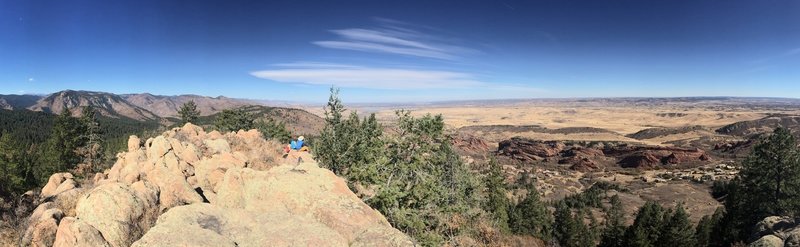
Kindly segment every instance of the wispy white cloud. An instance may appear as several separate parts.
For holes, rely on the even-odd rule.
[[[465,73],[439,70],[425,70],[367,67],[355,66],[347,67],[340,65],[330,67],[322,67],[318,66],[302,67],[280,68],[250,72],[255,77],[286,83],[294,83],[318,85],[335,85],[340,87],[382,89],[421,89],[444,88],[469,88],[487,84],[476,79],[473,75]]]
[[[335,30],[329,30],[340,38],[336,40],[315,41],[311,43],[326,48],[339,49],[378,53],[392,54],[430,58],[446,60],[455,60],[459,58],[464,54],[478,52],[474,49],[452,44],[444,37],[428,34],[412,29],[412,25],[395,20],[378,18],[377,20],[381,25],[377,28],[366,29],[362,28],[354,28]]]
[[[33,82],[36,80],[33,78],[28,78],[28,82]]]
[[[790,49],[780,54],[760,59],[754,60],[753,59],[752,63],[764,63],[772,61],[772,60],[784,58],[794,56],[800,54],[800,47],[796,48]]]
[[[362,68],[364,67],[354,65],[335,63],[315,62],[305,61],[299,62],[283,63],[271,64],[274,66],[294,68],[306,68],[304,69],[313,68]]]

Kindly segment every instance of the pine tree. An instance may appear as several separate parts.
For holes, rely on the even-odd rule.
[[[78,153],[78,149],[86,144],[85,126],[76,118],[72,117],[70,112],[65,107],[59,116],[56,117],[51,134],[45,144],[42,156],[42,160],[34,170],[34,175],[39,183],[45,183],[50,175],[57,172],[65,171],[72,168],[82,160]]]
[[[575,217],[573,216],[572,211],[566,203],[562,200],[557,203],[555,209],[553,231],[554,236],[560,245],[566,247],[577,246],[581,243],[579,235],[580,233],[580,228],[579,224],[583,226],[583,222],[577,222]]]
[[[780,215],[795,215],[800,207],[800,162],[798,158],[797,144],[794,137],[788,129],[778,127],[771,135],[754,146],[753,150],[742,165],[738,180],[741,184],[743,205],[750,216],[745,221],[751,225],[767,216]]]
[[[712,236],[714,228],[719,222],[722,217],[722,208],[718,208],[712,216],[707,215],[703,216],[696,226],[695,230],[695,234],[696,246],[700,247],[711,246],[713,243]]]
[[[664,213],[664,209],[656,203],[651,201],[648,201],[639,209],[633,224],[627,228],[625,235],[625,246],[638,247],[646,247],[655,246],[659,238],[663,226],[662,222]]]
[[[25,187],[24,170],[20,161],[22,153],[17,148],[17,144],[9,133],[5,133],[0,134],[0,197],[4,197],[21,192]]]
[[[509,216],[508,211],[511,204],[506,194],[507,193],[505,181],[505,176],[502,169],[502,166],[497,163],[495,159],[490,159],[488,166],[489,166],[489,171],[487,175],[484,179],[484,183],[486,188],[487,199],[485,202],[484,209],[488,212],[492,213],[497,223],[498,228],[504,232],[509,230],[508,221],[509,223]]]
[[[605,228],[602,234],[601,241],[599,246],[604,247],[620,247],[624,246],[624,240],[625,228],[623,220],[623,215],[624,213],[622,205],[618,195],[615,195],[610,198],[610,208],[606,211]]]
[[[182,105],[179,110],[178,113],[183,123],[188,123],[196,121],[199,117],[200,116],[200,112],[201,111],[197,110],[197,106],[193,100],[190,100]]]
[[[346,123],[342,117],[343,112],[346,110],[338,95],[340,89],[331,87],[329,100],[324,110],[325,120],[325,125],[318,139],[314,152],[315,159],[321,164],[335,173],[339,175],[343,175],[352,161],[342,159],[341,156],[349,146],[348,138],[352,136],[352,128]]]
[[[577,225],[577,235],[578,243],[571,246],[591,247],[596,246],[595,242],[597,234],[596,234],[595,230],[597,230],[597,223],[590,211],[588,207],[578,210],[574,217],[574,221]],[[588,217],[590,222],[588,226],[584,223],[586,217]]]
[[[674,213],[664,215],[670,215],[669,219],[665,220],[663,223],[663,228],[659,236],[658,242],[657,246],[669,247],[674,246],[694,246],[696,245],[694,228],[689,220],[688,215],[685,211],[682,203],[675,206]]]
[[[255,128],[255,117],[244,109],[242,108],[235,109],[230,109],[224,110],[217,115],[214,124],[216,129],[223,132],[233,132],[241,130],[249,130]]]
[[[84,138],[85,142],[84,146],[79,148],[79,154],[84,157],[82,162],[89,165],[93,168],[93,172],[99,172],[100,168],[98,164],[102,163],[104,151],[103,150],[103,145],[102,130],[98,121],[97,110],[90,106],[82,108],[82,113],[80,121],[84,129]]]
[[[551,239],[553,219],[552,215],[545,205],[541,200],[539,193],[533,185],[529,183],[527,196],[523,200],[510,210],[509,221],[509,225],[512,231],[517,234],[527,234],[545,240]]]
[[[291,134],[288,130],[283,122],[279,122],[269,117],[266,121],[260,120],[255,124],[256,128],[261,132],[263,137],[268,140],[275,140],[282,143],[289,143],[291,140]]]

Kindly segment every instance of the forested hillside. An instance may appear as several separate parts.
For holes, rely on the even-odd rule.
[[[83,164],[92,163],[92,170],[101,169],[106,164],[110,164],[116,153],[123,150],[129,135],[141,135],[147,132],[154,132],[160,127],[157,121],[141,121],[125,118],[113,118],[101,116],[89,108],[85,108],[82,117],[78,118],[63,114],[59,115],[27,110],[0,110],[0,160],[0,196],[13,195],[41,185],[51,173],[73,168],[79,163]]]

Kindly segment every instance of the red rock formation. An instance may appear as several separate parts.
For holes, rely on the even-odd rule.
[[[661,164],[660,158],[657,157],[651,153],[645,153],[637,153],[626,157],[619,161],[619,165],[624,168],[652,168],[657,166]]]
[[[519,160],[528,161],[536,161],[556,156],[566,147],[563,143],[555,141],[538,141],[519,138],[511,138],[513,139],[503,141],[499,143],[499,153]]]
[[[633,152],[633,154],[623,155],[623,158],[618,162],[622,167],[629,168],[651,168],[659,166],[659,165],[692,163],[697,162],[702,162],[710,160],[704,151],[700,149],[666,147],[646,146],[641,147],[627,148],[621,149],[628,152]],[[614,150],[606,153],[623,154],[626,152],[620,152],[620,150]]]
[[[602,150],[577,146],[568,147],[560,141],[540,141],[517,138],[503,141],[499,145],[498,154],[524,161],[535,161],[544,160],[561,155],[562,159],[558,160],[558,164],[569,164],[573,170],[589,171],[603,168],[603,163],[614,159],[622,168],[653,168],[663,165],[692,164],[706,162],[711,158],[702,150],[697,148],[687,148],[652,146],[644,146],[624,145],[607,147]]]
[[[455,136],[451,142],[454,147],[459,150],[462,155],[484,155],[488,153],[491,149],[487,143],[482,139],[479,138],[472,135],[462,133]]]
[[[575,156],[570,157],[559,160],[558,164],[571,164],[570,169],[578,171],[586,172],[593,171],[597,170],[601,168],[597,163],[590,159],[585,157]]]

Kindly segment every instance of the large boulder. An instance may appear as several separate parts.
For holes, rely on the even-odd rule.
[[[77,186],[76,182],[73,179],[73,175],[69,173],[56,173],[51,175],[49,179],[47,184],[42,188],[40,195],[41,198],[46,198],[51,197],[68,190],[76,188]]]
[[[77,247],[81,246],[90,247],[110,247],[111,245],[103,238],[102,233],[92,226],[85,222],[72,217],[66,217],[61,220],[55,239],[54,247]]]
[[[763,236],[783,232],[788,229],[792,228],[796,225],[792,217],[770,216],[763,219],[756,224],[753,230],[753,234],[750,239],[757,239]]]
[[[373,236],[379,236],[374,231],[382,231],[385,235],[397,238],[405,238],[410,243],[410,239],[389,225],[388,221],[377,211],[372,209],[357,197],[347,186],[346,182],[327,169],[319,168],[316,163],[302,163],[297,167],[290,165],[279,166],[266,171],[257,171],[246,168],[242,169],[236,168],[228,170],[224,179],[217,189],[218,193],[216,205],[227,208],[236,208],[254,212],[271,212],[286,213],[297,216],[312,219],[326,226],[339,234],[350,243],[356,242],[369,229],[373,230]]]
[[[57,232],[59,222],[63,216],[62,210],[53,207],[55,206],[51,203],[46,203],[47,205],[37,208],[32,214],[32,216],[29,220],[28,227],[21,240],[21,245],[26,246],[52,246],[55,240],[55,236]]]
[[[150,226],[142,223],[151,222],[154,220],[147,220],[148,217],[153,218],[158,215],[158,207],[155,203],[156,193],[154,189],[138,191],[131,186],[123,183],[108,183],[95,188],[81,199],[77,205],[76,211],[78,218],[99,231],[105,239],[113,246],[129,246],[145,232]]]
[[[132,246],[348,246],[348,241],[332,229],[310,218],[290,214],[284,211],[256,212],[239,209],[229,209],[207,204],[194,204],[171,209],[160,217],[155,227]]]
[[[783,247],[784,245],[784,241],[778,237],[774,235],[767,235],[763,237],[749,244],[748,243],[748,247]]]

